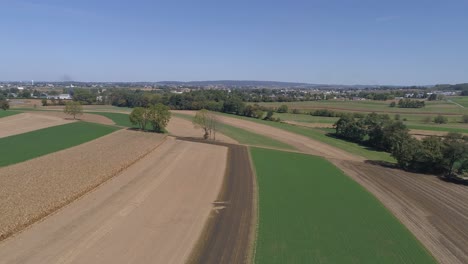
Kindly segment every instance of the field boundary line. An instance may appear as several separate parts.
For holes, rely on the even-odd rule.
[[[259,218],[259,203],[260,199],[259,195],[257,177],[255,166],[253,162],[252,156],[251,154],[250,147],[248,147],[248,152],[249,160],[251,164],[251,169],[253,177],[253,197],[252,220],[252,224],[251,228],[252,228],[249,240],[249,247],[251,248],[248,253],[246,263],[251,263],[251,264],[255,263],[256,252],[256,248],[258,236]]]
[[[94,186],[90,186],[90,187],[84,190],[73,197],[71,197],[64,202],[64,204],[54,207],[32,219],[23,225],[16,228],[10,232],[6,233],[4,237],[0,238],[0,243],[12,238],[39,223],[58,213],[69,206],[74,202],[82,198],[86,195],[95,191],[102,185],[108,182],[139,161],[147,156],[154,151],[160,146],[168,139],[166,135],[158,144],[147,152],[141,155],[131,162],[126,164],[121,168],[111,175],[106,179],[100,183]],[[121,130],[117,130],[105,136],[110,135]],[[98,138],[97,140],[103,137]],[[93,142],[91,141],[85,142]]]

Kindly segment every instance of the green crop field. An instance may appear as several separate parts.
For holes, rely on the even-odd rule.
[[[359,101],[324,100],[320,101],[289,102],[257,103],[260,105],[270,107],[278,107],[284,104],[288,106],[290,110],[293,109],[298,109],[304,111],[309,111],[317,109],[325,109],[327,108],[339,112],[351,111],[366,112],[371,112],[402,113],[407,113],[411,114],[418,113],[420,114],[435,113],[458,114],[459,115],[468,113],[468,109],[462,108],[448,101],[426,101],[426,106],[422,108],[402,108],[394,107],[396,108],[389,107],[390,101],[372,101],[374,100]]]
[[[119,128],[99,124],[82,122],[76,122],[68,124],[46,128],[22,134],[6,137],[0,139],[0,167],[17,163],[71,147],[78,145],[105,135],[117,130]]]
[[[0,118],[9,116],[21,113],[20,111],[9,110],[9,111],[0,110]]]
[[[255,263],[390,263],[435,263],[434,259],[401,223],[374,197],[363,188],[344,174],[325,159],[308,155],[256,148],[251,148],[252,157],[257,176],[259,195],[259,211],[258,228],[255,255]]]
[[[87,113],[99,115],[106,117],[112,120],[116,125],[124,127],[137,127],[132,124],[129,119],[129,114],[120,113],[102,112],[85,112]]]
[[[295,150],[295,148],[287,144],[277,140],[275,140],[266,136],[255,133],[236,127],[221,123],[218,127],[219,132],[237,141],[242,144],[256,146],[262,146],[266,147],[283,149],[288,150]],[[173,116],[185,119],[189,121],[193,121],[193,117],[188,115],[177,113],[172,113]]]
[[[395,159],[388,153],[382,151],[378,151],[359,144],[336,138],[328,136],[326,134],[323,130],[319,129],[292,125],[284,123],[268,121],[245,117],[227,114],[219,113],[220,115],[224,115],[228,117],[236,118],[259,123],[277,128],[307,137],[311,138],[341,149],[353,154],[357,155],[370,160],[384,161],[394,163]]]

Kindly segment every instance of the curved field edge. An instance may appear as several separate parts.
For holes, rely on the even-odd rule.
[[[13,219],[8,219],[12,214],[6,214],[0,218],[0,242],[36,223],[56,213],[87,194],[95,190],[100,186],[127,169],[154,151],[168,139],[164,135],[160,139],[150,140],[146,137],[140,137],[136,134],[130,135],[130,131],[120,130],[119,132],[107,135],[93,141],[32,160],[25,163],[2,168],[0,170],[5,176],[13,181],[27,181],[30,185],[19,182],[9,186],[14,186],[17,195],[27,197],[22,199],[18,197],[13,198],[14,208],[8,208],[9,198],[0,202],[0,206],[5,213],[11,210],[20,212],[14,213]],[[118,147],[114,147],[115,140],[124,137],[134,142],[129,145],[125,143]],[[44,169],[51,163],[58,160],[62,160],[57,166],[56,170],[48,171]],[[106,152],[111,154],[104,162],[100,159],[103,155],[98,152]],[[148,143],[144,148],[136,146],[137,141]],[[120,161],[114,164],[116,156]],[[15,175],[19,175],[18,179],[14,179]],[[61,189],[53,189],[59,185]],[[75,154],[67,158],[70,153]],[[81,162],[84,158],[88,162]],[[35,198],[31,202],[30,197]],[[112,153],[108,151],[112,148]],[[40,168],[38,172],[34,171]]]
[[[22,113],[21,111],[9,110],[8,111],[0,110],[0,118],[14,115]]]
[[[296,150],[294,147],[281,141],[273,139],[269,137],[252,132],[244,129],[229,125],[220,122],[218,127],[218,131],[226,136],[231,138],[242,144],[254,146],[262,146],[272,148],[288,150]],[[193,121],[193,116],[188,115],[179,113],[172,113],[173,116],[181,118],[186,120]]]
[[[258,234],[255,252],[255,263],[436,263],[435,260],[416,238],[373,196],[362,187],[325,159],[309,155],[256,148],[250,148],[257,178],[259,206]]]
[[[355,143],[332,137],[326,135],[324,131],[320,129],[308,128],[284,123],[268,121],[245,117],[222,113],[217,113],[223,116],[240,119],[266,125],[287,131],[296,134],[308,137],[308,138],[313,139],[345,151],[351,154],[357,155],[369,160],[376,160],[394,163],[395,160],[389,153],[369,148]]]
[[[67,124],[51,127],[30,132],[7,137],[0,139],[0,167],[14,164],[45,155],[81,144],[103,136],[120,129],[116,127],[93,123],[81,122],[75,122]]]

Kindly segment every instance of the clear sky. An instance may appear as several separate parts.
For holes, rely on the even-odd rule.
[[[351,1],[344,0],[300,1],[252,1],[237,0],[189,1],[169,0],[165,1],[73,0],[0,0],[0,80],[146,81],[179,80],[265,80],[336,84],[395,84],[414,85],[468,82],[468,1],[435,0]]]

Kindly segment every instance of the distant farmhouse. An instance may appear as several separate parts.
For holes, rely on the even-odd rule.
[[[47,99],[51,99],[64,100],[70,100],[73,98],[68,94],[60,94],[58,95],[51,95],[47,96]]]

